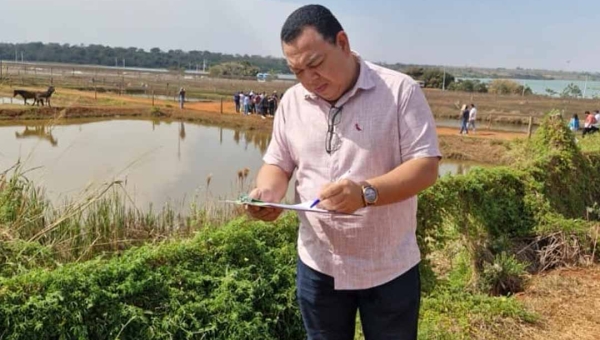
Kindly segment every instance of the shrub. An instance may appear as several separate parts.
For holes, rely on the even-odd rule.
[[[493,295],[505,295],[520,292],[524,290],[527,277],[526,269],[528,265],[517,260],[514,255],[508,255],[505,251],[494,257],[493,262],[484,264],[479,281],[480,290],[484,292],[488,292]]]
[[[129,251],[121,257],[108,260],[94,260],[79,264],[67,265],[54,271],[33,270],[26,274],[7,279],[0,279],[0,328],[7,339],[34,339],[83,338],[95,339],[122,338],[131,339],[200,338],[225,339],[298,339],[304,336],[302,324],[295,303],[295,273],[297,220],[289,215],[273,226],[265,223],[236,220],[224,227],[206,229],[192,240],[168,243],[155,247],[147,246]]]
[[[504,95],[510,94],[525,95],[530,95],[534,92],[527,86],[524,86],[516,82],[511,80],[501,79],[496,79],[489,84],[488,89],[489,93]]]

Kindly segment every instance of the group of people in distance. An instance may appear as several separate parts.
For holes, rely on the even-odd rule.
[[[253,113],[261,115],[264,119],[267,115],[274,116],[276,110],[280,99],[280,98],[275,90],[270,96],[263,92],[262,94],[251,91],[249,93],[245,94],[241,91],[235,93],[233,97],[237,113],[241,113],[245,115],[249,115]]]
[[[471,103],[470,105],[464,104],[461,109],[461,125],[460,134],[468,134],[470,129],[475,133],[476,128],[475,123],[477,114],[477,110],[475,104]]]
[[[584,122],[583,129],[581,129],[579,118],[576,112],[571,119],[569,123],[569,128],[574,132],[578,132],[576,131],[582,130],[582,137],[588,134],[594,133],[599,131],[600,127],[600,110],[596,110],[593,114],[589,111],[585,111],[585,118]]]

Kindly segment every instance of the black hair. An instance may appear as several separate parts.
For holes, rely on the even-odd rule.
[[[281,41],[288,44],[298,38],[304,29],[309,26],[314,28],[326,41],[332,44],[336,43],[337,34],[344,29],[329,9],[320,5],[306,5],[295,10],[286,20],[281,31]]]

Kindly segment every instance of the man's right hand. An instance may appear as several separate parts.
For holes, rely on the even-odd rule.
[[[256,206],[246,205],[246,211],[248,215],[252,217],[260,220],[269,222],[277,219],[283,210],[279,208],[265,207],[260,207]],[[249,197],[254,199],[258,199],[265,202],[274,202],[279,201],[271,190],[265,189],[256,188],[249,193]]]

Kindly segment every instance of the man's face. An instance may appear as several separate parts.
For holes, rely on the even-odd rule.
[[[336,44],[328,43],[313,27],[306,27],[298,38],[289,44],[283,43],[283,52],[291,70],[306,89],[329,101],[335,101],[340,98],[347,89],[353,77],[352,70],[352,62],[353,58],[346,34],[342,32],[338,33]]]

